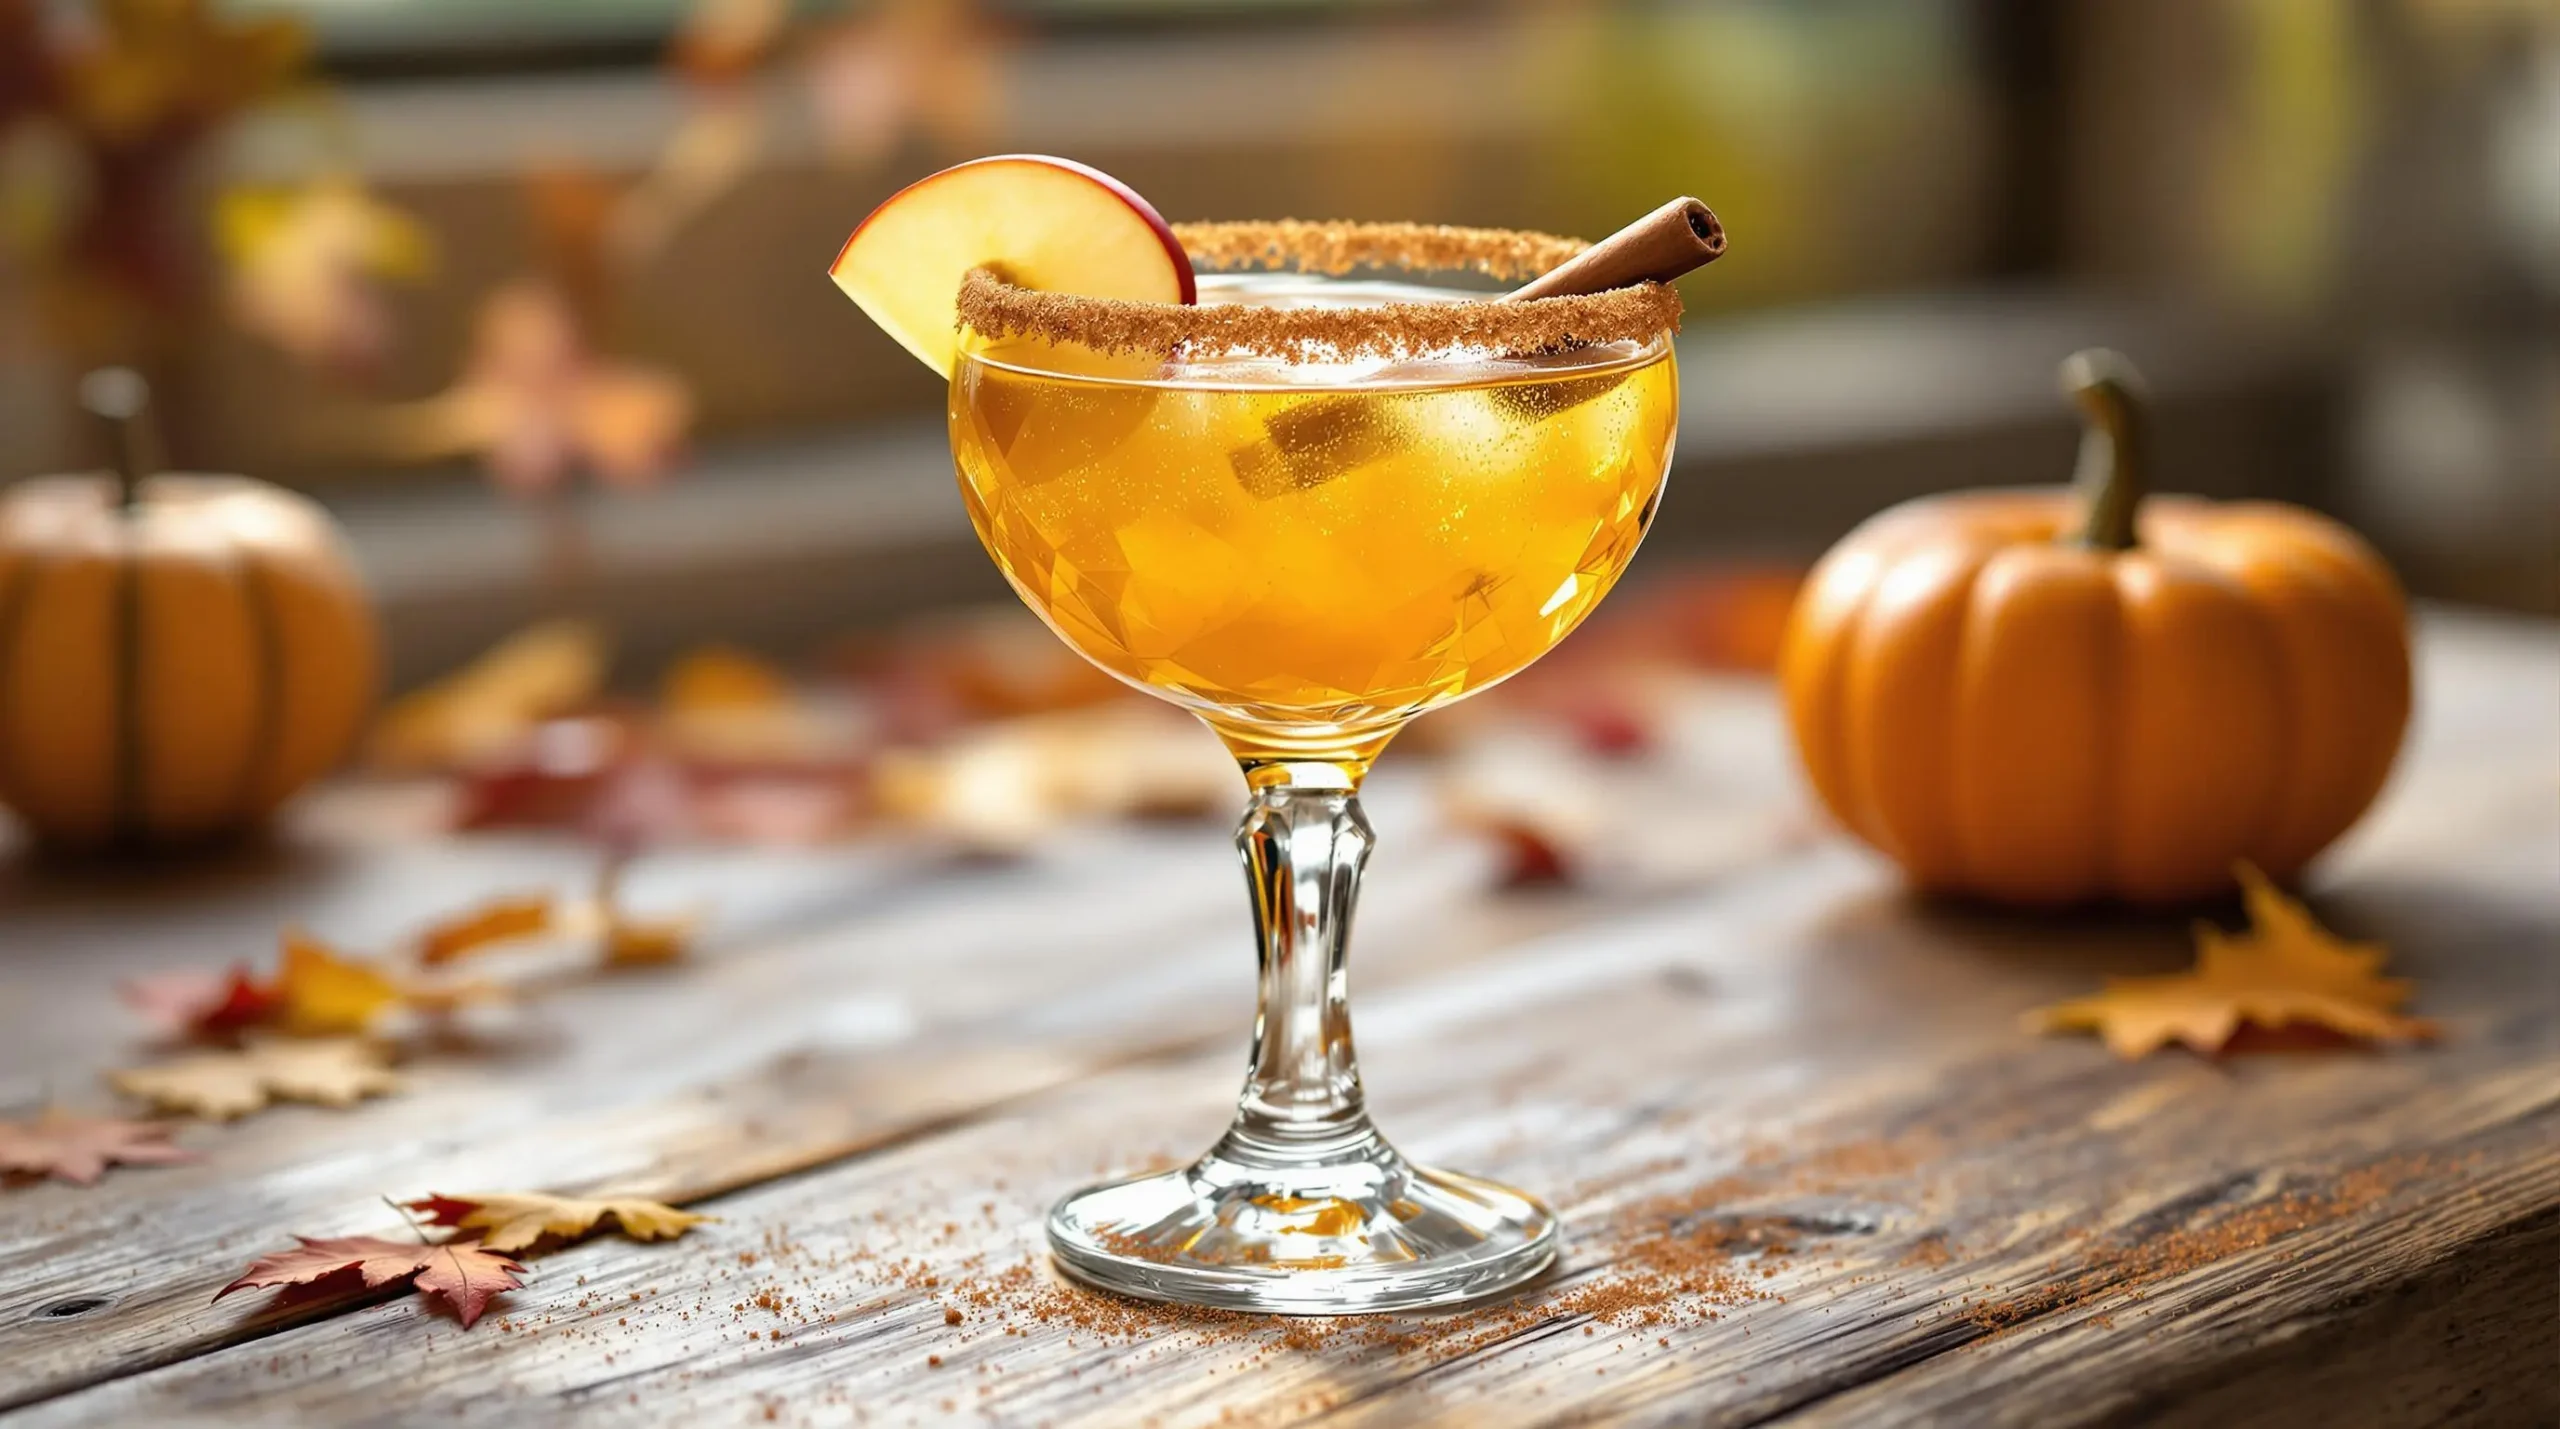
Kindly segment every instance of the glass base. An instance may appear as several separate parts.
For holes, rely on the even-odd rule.
[[[1467,1176],[1416,1167],[1365,1126],[1354,1139],[1315,1146],[1265,1143],[1234,1131],[1189,1168],[1106,1183],[1070,1194],[1052,1210],[1047,1227],[1051,1249],[1064,1271],[1099,1288],[1137,1297],[1262,1313],[1328,1315],[1408,1310],[1452,1304],[1515,1287],[1542,1273],[1556,1258],[1561,1236],[1553,1212],[1523,1193]]]

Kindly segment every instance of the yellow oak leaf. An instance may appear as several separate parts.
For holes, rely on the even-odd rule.
[[[478,1243],[491,1250],[510,1251],[528,1248],[546,1236],[577,1240],[593,1232],[610,1218],[627,1237],[642,1241],[673,1239],[694,1225],[712,1219],[651,1200],[625,1197],[586,1199],[535,1193],[493,1193],[456,1196],[432,1195],[405,1203],[409,1209],[421,1212],[434,1224],[484,1232]]]
[[[153,1066],[112,1071],[107,1079],[118,1091],[148,1102],[162,1110],[217,1120],[236,1119],[282,1100],[344,1107],[370,1096],[397,1091],[400,1079],[387,1068],[384,1049],[368,1040],[353,1037],[308,1041],[270,1041],[254,1043],[240,1051],[208,1054]]]
[[[2381,977],[2382,947],[2339,940],[2249,865],[2238,869],[2253,927],[2237,935],[2199,922],[2197,967],[2187,973],[2106,979],[2102,992],[2029,1013],[2029,1027],[2045,1031],[2097,1031],[2112,1052],[2131,1060],[2176,1041],[2205,1056],[2223,1051],[2246,1024],[2269,1030],[2306,1026],[2369,1041],[2421,1041],[2436,1035],[2435,1025],[2397,1012],[2414,992],[2408,980]]]
[[[373,965],[339,956],[325,945],[295,930],[284,934],[278,978],[279,1020],[284,1029],[304,1037],[364,1032],[378,1017],[404,1002],[404,989],[396,979]]]

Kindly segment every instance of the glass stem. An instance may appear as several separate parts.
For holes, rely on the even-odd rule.
[[[1303,1162],[1340,1154],[1372,1137],[1351,1036],[1345,964],[1348,938],[1361,873],[1373,843],[1373,833],[1352,790],[1282,786],[1258,789],[1239,827],[1237,842],[1252,897],[1258,938],[1259,1002],[1251,1054],[1236,1121],[1219,1150],[1229,1159],[1248,1162]]]

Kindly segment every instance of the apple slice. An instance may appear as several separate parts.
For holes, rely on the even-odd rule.
[[[1183,304],[1196,302],[1196,283],[1188,257],[1156,210],[1126,185],[1088,166],[1044,155],[1002,155],[965,162],[912,183],[881,204],[852,232],[829,271],[836,282],[879,326],[935,371],[949,375],[957,355],[956,298],[963,279],[975,267],[992,266],[1021,287],[1078,295]]]

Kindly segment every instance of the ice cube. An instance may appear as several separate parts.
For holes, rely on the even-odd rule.
[[[1252,495],[1265,499],[1310,489],[1393,453],[1406,441],[1395,403],[1375,396],[1332,395],[1311,398],[1285,408],[1266,422],[1263,441],[1231,451],[1230,461],[1241,485]]]

